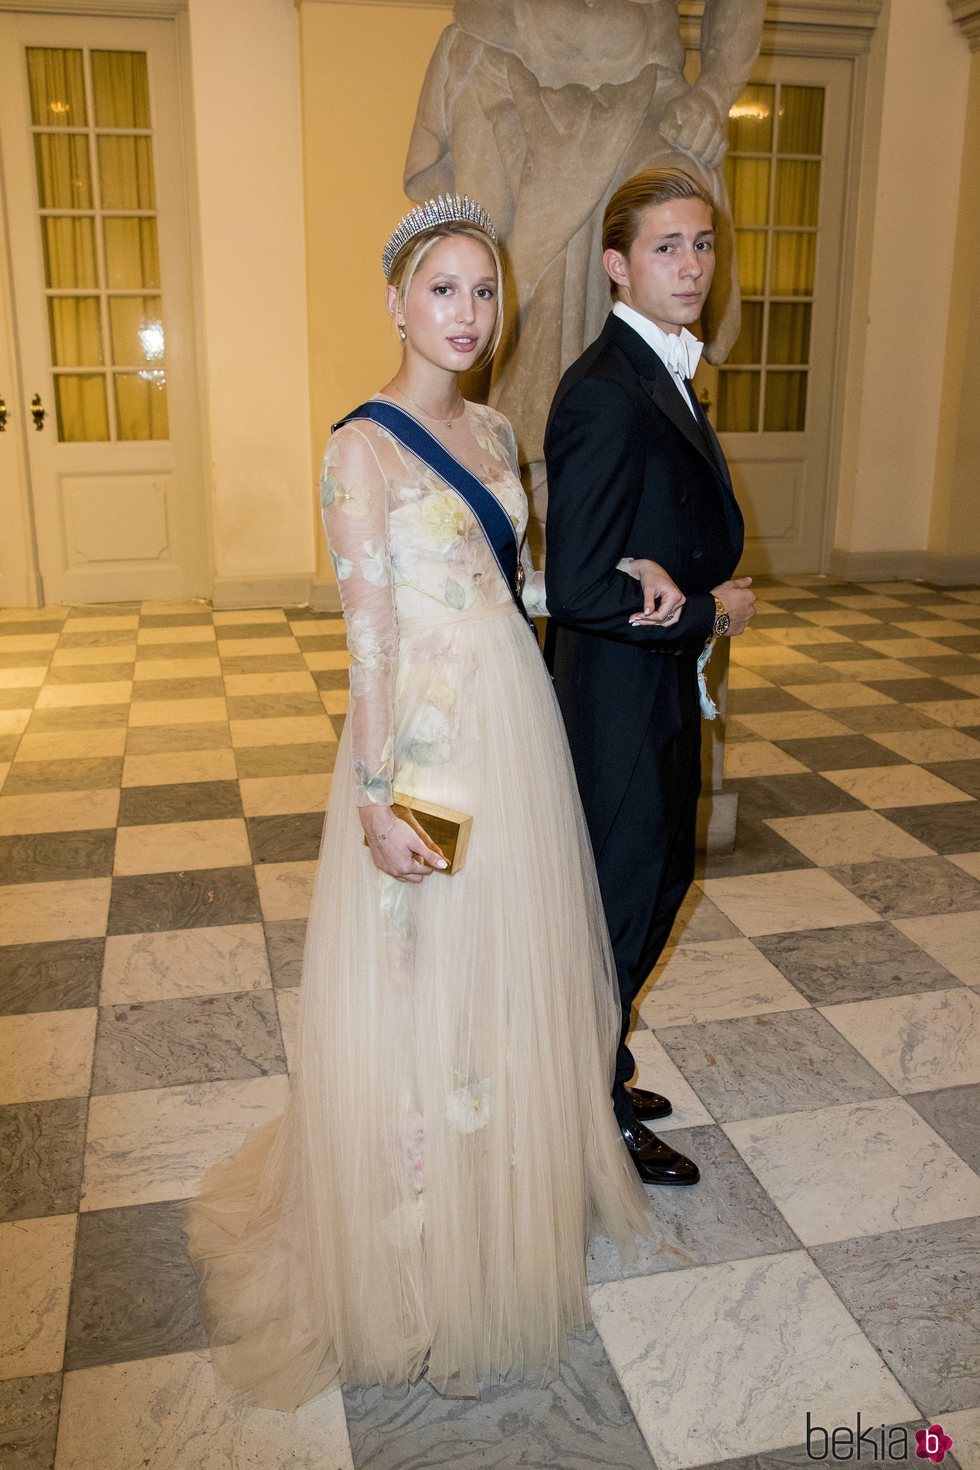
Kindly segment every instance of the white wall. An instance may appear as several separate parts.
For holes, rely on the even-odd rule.
[[[304,235],[304,213],[297,15],[290,0],[188,0],[199,233],[199,287],[204,365],[205,457],[209,463],[214,565],[214,598],[218,606],[306,599],[314,562]]]

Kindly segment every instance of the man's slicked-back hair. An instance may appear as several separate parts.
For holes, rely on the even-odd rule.
[[[603,217],[602,251],[612,249],[627,257],[641,229],[644,211],[651,207],[678,200],[693,199],[703,201],[715,221],[715,203],[707,188],[682,169],[665,167],[646,170],[634,175],[621,184],[608,201]],[[618,294],[616,283],[610,280],[611,293],[615,298]]]

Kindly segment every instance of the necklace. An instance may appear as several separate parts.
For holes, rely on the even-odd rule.
[[[465,400],[459,390],[459,409],[448,419],[431,413],[426,410],[401,388],[392,385],[394,391],[404,398],[420,413],[427,418],[433,419],[444,424],[446,428],[451,430],[454,424],[462,415],[465,411]]]

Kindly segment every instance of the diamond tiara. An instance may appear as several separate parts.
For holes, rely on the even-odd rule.
[[[497,233],[486,211],[470,197],[451,194],[426,201],[406,214],[389,237],[382,254],[384,277],[388,279],[395,259],[406,243],[418,235],[440,224],[453,223],[472,224],[487,234],[492,241],[497,242]]]

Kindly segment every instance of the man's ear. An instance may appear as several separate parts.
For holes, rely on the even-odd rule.
[[[620,251],[610,248],[603,253],[603,265],[612,282],[618,287],[628,286],[629,282],[628,275],[628,269],[626,259]]]

